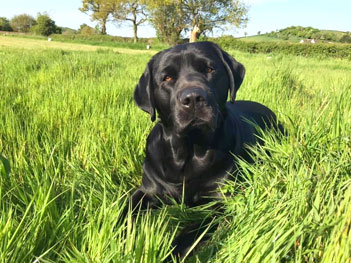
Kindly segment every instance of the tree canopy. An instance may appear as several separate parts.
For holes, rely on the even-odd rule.
[[[137,32],[138,26],[147,21],[147,17],[148,15],[146,11],[146,4],[145,6],[146,1],[142,0],[105,0],[108,1],[112,1],[113,3],[113,10],[112,14],[117,24],[126,21],[132,22],[133,26],[134,38],[134,42],[137,42],[138,37],[137,36]]]
[[[222,28],[230,26],[240,27],[245,26],[248,20],[247,14],[248,8],[243,2],[242,0],[218,0],[214,1],[200,0],[168,0],[164,1],[156,0],[151,0],[148,3],[148,7],[151,11],[151,22],[159,33],[165,38],[176,35],[180,36],[179,32],[196,31],[196,37],[197,37],[208,32],[212,32],[215,28]]]
[[[127,21],[132,22],[133,26],[134,36],[134,41],[137,42],[137,29],[139,25],[145,22],[147,18],[146,11],[146,0],[82,0],[82,6],[79,10],[90,15],[91,19],[99,22],[100,30],[101,34],[106,34],[106,24],[110,16],[114,19],[111,20],[117,24]]]
[[[211,32],[215,28],[223,28],[223,26],[233,26],[238,27],[242,26],[246,24],[248,20],[247,15],[248,8],[242,1],[238,0],[218,0],[214,1],[198,0],[182,0],[183,4],[184,12],[188,17],[188,21],[187,28],[192,31],[196,26],[200,29],[200,33]]]
[[[0,31],[12,31],[12,29],[10,25],[10,21],[5,17],[0,17]]]
[[[156,30],[158,37],[170,43],[176,43],[180,38],[181,34],[190,31],[196,30],[196,37],[211,32],[216,28],[222,28],[230,26],[239,27],[245,26],[248,20],[247,16],[248,8],[242,0],[218,0],[214,1],[202,0],[166,0],[164,1],[157,0],[82,0],[83,7],[80,10],[90,15],[93,20],[98,20],[102,28],[102,33],[106,33],[106,21],[110,16],[112,21],[118,24],[127,21],[133,22],[134,41],[137,42],[137,30],[139,25],[149,20]]]
[[[14,16],[10,21],[10,24],[12,29],[17,32],[29,32],[31,27],[35,25],[36,23],[35,19],[31,16],[27,14],[22,14]]]
[[[44,35],[42,36],[47,36],[54,33],[58,33],[60,32],[60,28],[56,26],[55,21],[54,21],[50,18],[48,14],[44,13],[45,14],[38,13],[36,21],[36,25],[34,25],[31,29],[31,31],[37,34]]]
[[[82,0],[82,6],[79,10],[90,15],[91,19],[94,21],[98,21],[100,33],[102,34],[106,34],[106,24],[111,13],[112,13],[114,4],[112,0]]]
[[[160,40],[168,43],[172,45],[177,43],[180,39],[181,32],[186,28],[187,22],[187,18],[183,15],[183,10],[179,4],[174,2],[172,3],[157,5],[157,4],[149,6],[150,17],[150,21],[156,30],[157,35]]]

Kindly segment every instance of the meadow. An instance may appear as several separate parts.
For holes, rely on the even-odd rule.
[[[246,66],[246,76],[236,98],[261,102],[275,111],[288,132],[288,136],[280,140],[268,133],[264,135],[265,146],[254,148],[256,164],[248,164],[240,161],[243,181],[234,180],[225,184],[222,190],[232,194],[224,200],[224,211],[216,214],[207,206],[188,208],[181,204],[167,206],[160,210],[140,214],[133,226],[130,215],[123,220],[119,217],[130,193],[140,184],[146,137],[153,125],[148,115],[137,108],[133,101],[133,90],[153,52],[94,48],[89,49],[73,44],[74,48],[69,48],[60,43],[53,47],[43,47],[38,39],[33,48],[24,48],[19,45],[0,45],[0,262],[80,262],[85,263],[130,262],[159,263],[170,254],[172,239],[182,227],[210,215],[220,224],[209,240],[184,262],[327,262],[340,263],[351,262],[351,60],[309,58],[287,55],[250,54],[232,50],[226,50]]]

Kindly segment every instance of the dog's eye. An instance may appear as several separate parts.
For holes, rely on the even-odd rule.
[[[164,77],[164,81],[169,82],[173,80],[173,78],[171,76],[167,75]]]
[[[208,67],[206,67],[205,72],[208,73],[212,73],[214,70],[214,68]]]

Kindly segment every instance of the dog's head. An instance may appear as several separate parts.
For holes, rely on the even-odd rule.
[[[213,130],[217,127],[218,117],[225,107],[229,91],[231,101],[234,102],[236,94],[243,80],[245,72],[243,65],[238,62],[215,44],[210,42],[198,42],[179,45],[156,54],[149,62],[135,89],[134,96],[137,105],[143,110],[149,113],[153,122],[156,117],[156,111],[164,126],[173,129],[179,133],[183,133],[193,129],[208,130]]]

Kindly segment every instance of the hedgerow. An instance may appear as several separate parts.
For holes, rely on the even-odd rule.
[[[220,45],[224,49],[233,49],[242,51],[250,53],[278,53],[294,55],[302,56],[307,57],[321,57],[344,58],[351,59],[351,44],[322,43],[310,44],[292,43],[280,41],[281,42],[265,42],[243,41],[235,39],[231,37],[223,37],[221,38],[214,38],[208,39]]]

